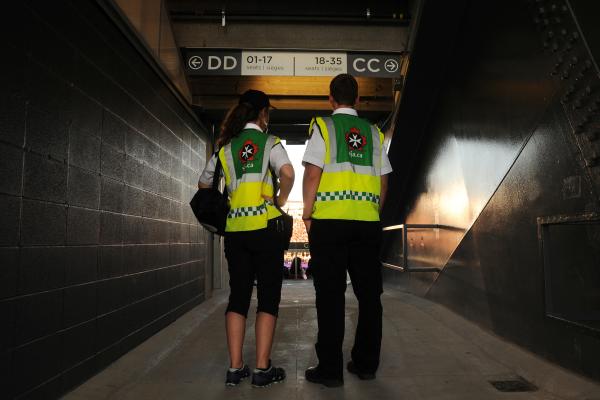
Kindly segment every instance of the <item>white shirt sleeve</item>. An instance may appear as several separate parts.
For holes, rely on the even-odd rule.
[[[281,142],[272,147],[269,157],[269,161],[275,172],[278,177],[280,176],[280,170],[283,165],[288,164],[292,164],[285,149]]]
[[[216,167],[217,159],[217,158],[214,154],[210,159],[205,168],[200,176],[199,181],[199,183],[201,183],[205,185],[212,185],[213,181],[214,172]]]
[[[384,148],[382,148],[381,163],[381,175],[385,175],[391,173],[392,169],[390,161],[388,156],[387,153]]]
[[[302,160],[302,164],[309,163],[318,167],[322,169],[324,165],[325,153],[325,143],[317,123],[314,123],[313,125],[311,134],[307,144],[305,152]]]

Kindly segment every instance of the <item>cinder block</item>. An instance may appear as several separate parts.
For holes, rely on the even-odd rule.
[[[120,214],[116,214],[109,212],[101,212],[101,221],[100,244],[121,244],[123,240],[123,216]]]
[[[23,204],[21,242],[25,245],[64,245],[66,237],[66,206],[30,200],[23,200]]]
[[[145,246],[141,245],[128,245],[123,247],[124,270],[123,271],[124,274],[129,274],[141,271],[143,266],[144,250]]]
[[[184,145],[182,149],[182,158],[181,160],[184,166],[189,167],[191,167],[191,150],[189,146],[188,145]]]
[[[97,301],[96,284],[95,283],[72,287],[64,289],[64,305],[63,328],[67,328],[72,326],[78,324],[91,320],[96,317]]]
[[[0,195],[0,220],[3,222],[0,225],[0,245],[9,246],[13,245],[14,246],[18,244],[19,240],[19,221],[21,202],[21,198],[7,195]]]
[[[181,187],[180,188],[181,183],[176,179],[172,177],[170,178],[169,195],[170,199],[178,200],[180,199]]]
[[[99,240],[100,220],[100,212],[95,210],[91,210],[75,207],[69,207],[68,214],[67,241],[68,244],[86,245],[87,244],[98,244]]]
[[[144,208],[144,191],[128,185],[125,186],[124,204],[124,208],[123,212],[126,214],[138,216],[142,216]]]
[[[123,231],[123,240],[124,244],[138,244],[143,242],[143,220],[141,217],[131,216],[124,216]]]
[[[37,246],[35,247],[25,247],[21,248],[20,257],[18,293],[22,295],[50,290],[64,286],[65,267],[67,262],[66,252],[63,247],[47,247]]]
[[[100,139],[73,127],[72,127],[70,132],[69,155],[69,164],[94,172],[98,172],[100,169]]]
[[[69,107],[67,111],[67,117],[72,121],[72,125],[75,129],[84,131],[94,136],[100,136],[102,124],[102,117],[103,111],[102,106],[82,92],[76,89],[71,91],[71,95],[69,101]]]
[[[144,170],[144,189],[151,192],[156,194],[159,193],[160,188],[159,186],[159,182],[161,174],[158,171],[146,166]]]
[[[123,274],[123,246],[100,246],[100,256],[98,268],[98,279],[102,279],[120,276]]]
[[[26,146],[27,147],[44,156],[49,155],[57,160],[62,161],[67,160],[67,152],[68,130],[66,124],[47,114],[30,107],[27,117],[27,123]]]
[[[120,181],[124,181],[125,154],[119,152],[111,146],[107,145],[102,145],[101,156],[101,169],[102,175],[104,175]]]
[[[67,247],[65,250],[67,258],[67,262],[65,270],[65,285],[68,286],[97,280],[98,273],[99,247],[95,246],[76,246],[74,247]]]
[[[168,176],[170,173],[171,157],[170,155],[165,149],[161,148],[160,151],[159,163],[158,168],[162,173]]]
[[[175,157],[172,159],[171,172],[171,177],[181,181],[183,178],[184,170],[184,166],[182,163],[181,158]]]
[[[101,316],[110,312],[122,306],[124,302],[124,290],[123,280],[120,278],[115,278],[105,281],[98,282],[97,286],[98,316]],[[104,323],[105,317],[98,318],[98,330],[100,343],[103,347],[105,345],[101,343],[105,340],[110,342],[118,340],[121,335],[118,331],[122,328],[118,326],[109,326]],[[122,325],[124,321],[119,320],[114,323]],[[106,316],[114,316],[115,312]],[[104,335],[110,336],[110,340],[107,336]],[[115,330],[118,332],[113,332]],[[113,334],[115,335],[113,339]],[[111,343],[106,343],[107,345]]]
[[[160,148],[155,144],[149,141],[148,141],[145,149],[144,160],[150,167],[158,169],[160,164]]]
[[[160,213],[159,209],[160,205],[159,197],[155,194],[150,192],[144,192],[144,204],[142,212],[144,217],[151,218],[158,218]]]
[[[175,223],[171,222],[169,224],[169,230],[170,234],[169,241],[171,243],[177,243],[181,242],[181,236],[180,238],[181,231],[179,228],[179,223]]]
[[[161,233],[161,229],[164,229],[160,221],[146,218],[143,219],[144,241],[145,244],[151,244],[160,243],[162,238],[164,237],[164,233]],[[168,239],[168,230],[167,232],[167,241]]]
[[[22,393],[41,384],[60,373],[60,366],[62,343],[62,334],[54,334],[19,348],[14,351],[13,364],[13,375],[15,378],[14,383],[18,393]],[[59,398],[58,393],[38,393],[30,393],[31,398]],[[39,388],[40,391],[46,388],[46,384]]]
[[[15,247],[0,247],[0,299],[16,296],[17,291],[18,265],[19,263],[19,248]]]
[[[63,295],[60,290],[55,290],[17,299],[16,312],[16,333],[15,335],[16,345],[24,344],[30,341],[50,334],[59,330],[61,326],[62,308],[62,299]]]
[[[136,131],[132,130],[127,130],[125,141],[126,139],[125,145],[126,153],[131,156],[139,160],[143,162],[144,158],[145,149],[148,145],[148,140]]]
[[[63,366],[68,367],[73,366],[94,355],[95,351],[96,323],[93,321],[65,330],[63,334],[63,342],[69,345],[63,347]],[[69,296],[74,305],[79,298],[76,296]],[[81,368],[81,365],[77,365],[76,369]],[[93,291],[95,297],[95,288]],[[95,310],[95,303],[94,305],[94,312]],[[82,295],[87,296],[87,294]]]
[[[21,147],[24,145],[25,129],[25,111],[26,109],[24,101],[14,96],[0,96],[0,140],[8,142]]]
[[[57,161],[28,152],[25,156],[25,166],[24,195],[29,198],[62,203],[66,202],[67,184],[67,164]]]
[[[111,211],[117,213],[123,213],[124,195],[124,185],[122,182],[116,181],[110,178],[102,177],[101,202],[100,209],[107,211]]]
[[[159,174],[158,190],[158,194],[164,197],[170,197],[170,177],[167,176],[162,173]]]
[[[130,128],[122,121],[116,116],[109,111],[105,110],[103,115],[102,138],[103,143],[106,143],[117,148],[119,150],[123,152],[125,151],[125,136],[127,132]]]
[[[21,195],[22,183],[23,159],[23,150],[18,148],[0,143],[0,175],[3,179],[0,179],[0,193],[3,193],[15,195]]]
[[[69,166],[68,187],[68,203],[71,205],[84,207],[94,209],[98,209],[99,205],[100,191],[100,176],[96,173],[91,173],[73,166]]]
[[[130,185],[140,188],[143,188],[144,178],[144,166],[141,162],[129,155],[127,155],[125,161],[125,182]]]

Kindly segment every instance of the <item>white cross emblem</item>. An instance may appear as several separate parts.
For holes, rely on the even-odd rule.
[[[348,139],[351,146],[355,148],[359,148],[362,143],[362,139],[359,134],[353,133],[351,134],[350,134]]]
[[[246,144],[243,148],[242,154],[242,158],[245,160],[248,160],[253,154],[254,149],[252,145],[250,144]]]

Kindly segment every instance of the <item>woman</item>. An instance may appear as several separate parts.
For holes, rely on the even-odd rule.
[[[255,329],[256,339],[256,367],[253,372],[252,381],[253,386],[262,387],[285,379],[285,370],[271,365],[270,354],[278,313],[282,284],[283,246],[278,245],[277,228],[281,214],[273,204],[272,169],[280,180],[280,192],[277,197],[279,207],[284,205],[291,190],[294,179],[294,170],[283,146],[278,138],[266,133],[269,120],[270,103],[266,94],[260,91],[248,90],[241,96],[237,105],[229,111],[221,127],[221,133],[217,143],[218,153],[230,198],[230,207],[225,230],[225,254],[228,262],[230,291],[229,302],[226,312],[226,328],[230,360],[230,367],[226,375],[226,385],[234,386],[250,375],[250,370],[243,361],[242,352],[246,321],[253,288],[253,283],[256,276],[258,303]],[[199,188],[211,187],[217,159],[213,155],[200,177]]]

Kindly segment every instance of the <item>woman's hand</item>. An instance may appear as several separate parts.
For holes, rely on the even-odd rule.
[[[277,198],[277,205],[281,208],[285,205],[287,201],[287,197],[283,197],[279,196]]]
[[[304,217],[302,218],[308,235],[309,232],[311,227],[312,218],[304,218]]]

